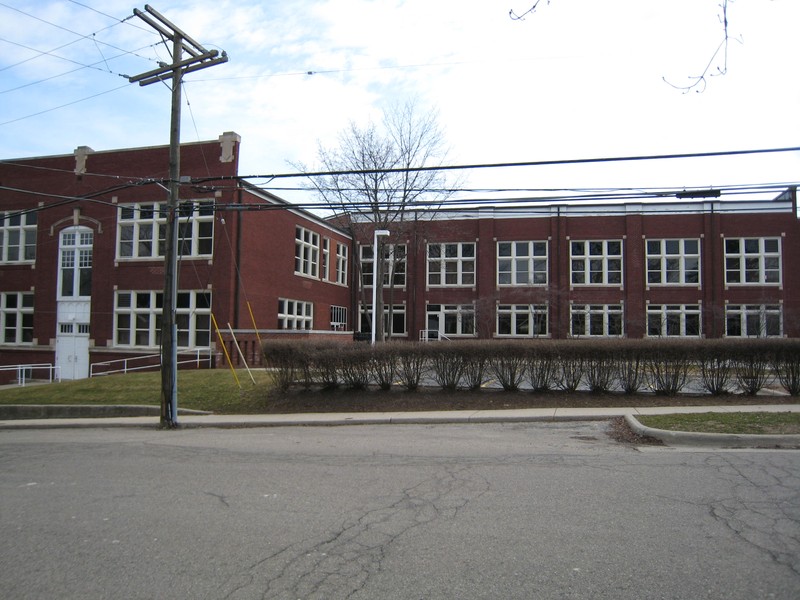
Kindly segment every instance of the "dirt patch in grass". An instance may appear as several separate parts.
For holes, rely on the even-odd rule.
[[[597,394],[582,391],[572,392],[559,391],[536,393],[529,391],[511,392],[500,390],[460,391],[451,392],[438,389],[421,389],[411,392],[401,389],[384,390],[374,389],[359,390],[343,389],[326,390],[297,388],[283,393],[274,392],[264,395],[257,412],[270,414],[297,413],[358,412],[429,411],[517,409],[526,408],[566,408],[689,406],[723,406],[773,404],[794,404],[799,400],[789,396],[760,395],[756,396],[732,395],[717,396],[680,394],[675,396],[659,396],[651,394],[641,394],[627,395],[619,393]]]

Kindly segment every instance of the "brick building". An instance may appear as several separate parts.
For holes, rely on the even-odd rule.
[[[568,204],[515,208],[484,208],[468,211],[439,213],[431,219],[391,224],[384,248],[385,322],[393,337],[422,338],[632,337],[700,336],[705,337],[800,336],[800,230],[795,189],[788,190],[772,201],[684,201],[608,205]],[[368,229],[359,239],[358,254],[362,260],[362,286],[371,286],[373,242]],[[368,308],[362,312],[361,329],[369,332]]]
[[[161,302],[164,288],[164,254],[169,148],[165,146],[97,152],[82,146],[69,155],[0,161],[0,365],[56,364],[63,379],[84,378],[93,372],[150,365],[159,358]],[[346,329],[348,307],[351,303],[347,271],[351,241],[346,234],[309,213],[293,208],[269,193],[236,182],[240,137],[228,132],[215,141],[182,145],[181,179],[230,178],[231,183],[214,187],[182,185],[178,210],[180,246],[177,310],[179,360],[200,364],[220,359],[214,320],[225,338],[241,331],[244,356],[260,358],[253,330]],[[0,382],[17,378],[17,372],[0,370]],[[304,240],[299,256],[295,257],[296,239]]]
[[[794,188],[771,201],[683,201],[616,205],[560,204],[447,211],[389,225],[390,235],[382,239],[385,323],[393,338],[407,339],[620,336],[800,336],[800,229]],[[169,147],[158,147],[95,152],[84,146],[67,155],[0,161],[0,383],[14,379],[19,373],[1,370],[4,365],[55,364],[64,380],[85,377],[93,373],[155,364],[159,353]],[[234,364],[260,365],[259,340],[266,336],[327,336],[349,342],[355,333],[370,333],[373,250],[372,227],[340,227],[237,179],[240,137],[227,132],[215,140],[181,146],[180,250],[177,310],[179,360],[202,365],[221,365],[226,350]]]

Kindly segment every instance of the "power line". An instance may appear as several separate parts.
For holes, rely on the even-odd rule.
[[[192,183],[202,183],[210,181],[219,181],[257,179],[272,179],[302,177],[311,178],[336,176],[418,172],[528,167],[641,161],[719,157],[791,152],[800,152],[800,147],[723,151],[696,153],[687,153],[652,155],[637,155],[613,157],[583,158],[497,163],[486,163],[459,165],[445,165],[401,168],[379,169],[364,169],[271,174],[226,176],[193,179]]]

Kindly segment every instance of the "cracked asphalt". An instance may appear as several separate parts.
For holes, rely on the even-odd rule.
[[[592,422],[271,428],[267,429],[154,431],[134,429],[0,431],[0,588],[6,598],[406,599],[411,600],[501,598],[715,599],[796,598],[800,595],[800,450],[710,450],[620,444],[607,436],[608,422]]]

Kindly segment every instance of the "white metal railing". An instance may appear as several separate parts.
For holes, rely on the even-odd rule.
[[[453,341],[449,337],[441,333],[437,330],[429,329],[420,330],[419,339],[421,342],[438,341],[446,340],[447,341]]]
[[[138,356],[134,357],[94,363],[90,364],[90,377],[121,373],[125,373],[150,369],[157,369],[161,367],[161,354],[151,354],[153,355]],[[204,360],[208,360],[210,366],[213,356],[211,350],[207,348],[203,349],[190,350],[178,352],[179,359],[177,365],[195,364],[199,368]],[[141,361],[150,361],[150,364],[137,364]],[[189,357],[181,360],[180,356]]]
[[[61,381],[60,374],[60,367],[49,363],[39,363],[35,364],[24,364],[5,366],[0,366],[0,371],[16,371],[17,375],[16,380],[18,385],[24,387],[28,381],[34,379],[34,370],[45,370],[47,374],[46,378],[49,384],[54,381]]]

